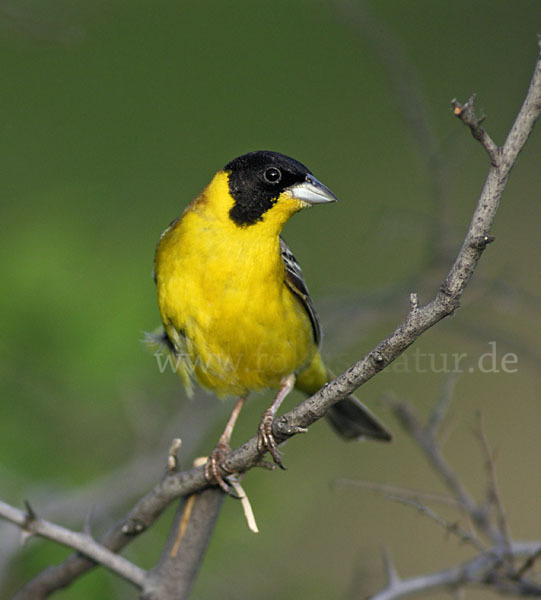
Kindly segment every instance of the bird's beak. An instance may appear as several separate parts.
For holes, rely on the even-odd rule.
[[[302,183],[295,184],[288,188],[287,191],[291,197],[305,202],[311,205],[330,202],[336,202],[337,198],[332,191],[323,184],[316,178],[313,175],[309,174]]]

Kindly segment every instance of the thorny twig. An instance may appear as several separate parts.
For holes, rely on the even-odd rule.
[[[421,427],[417,415],[407,403],[393,400],[393,411],[406,430],[430,461],[433,468],[451,491],[457,506],[470,518],[475,527],[471,533],[461,528],[458,524],[443,517],[421,501],[428,502],[441,501],[441,494],[417,493],[413,490],[404,490],[385,484],[351,482],[355,485],[385,493],[388,499],[410,506],[437,523],[447,532],[457,536],[460,540],[473,546],[479,552],[474,558],[456,567],[407,579],[400,579],[387,550],[384,559],[384,570],[387,576],[387,583],[384,589],[372,596],[370,600],[393,600],[426,592],[438,588],[460,588],[472,584],[476,585],[483,584],[501,592],[509,594],[541,597],[541,584],[524,578],[541,554],[541,541],[519,542],[511,538],[505,511],[497,486],[493,452],[489,444],[481,420],[477,435],[486,458],[489,483],[489,502],[496,505],[496,524],[492,523],[490,513],[476,503],[444,460],[429,420],[426,426]],[[513,564],[519,557],[526,557],[521,567],[515,570]],[[492,545],[488,547],[479,539],[481,535],[491,540]]]

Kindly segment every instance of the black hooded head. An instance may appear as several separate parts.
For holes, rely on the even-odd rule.
[[[232,220],[241,227],[252,225],[262,220],[264,213],[274,205],[284,190],[295,184],[302,183],[311,172],[301,163],[285,155],[270,151],[254,151],[236,158],[227,164],[223,170],[229,175],[229,190],[235,202],[229,213]]]

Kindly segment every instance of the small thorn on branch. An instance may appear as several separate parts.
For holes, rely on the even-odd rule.
[[[401,579],[397,571],[393,562],[388,548],[385,548],[382,556],[383,564],[387,582],[387,589],[391,589],[395,587],[400,583]]]
[[[21,545],[24,545],[28,539],[34,535],[32,525],[38,521],[38,518],[33,508],[28,500],[24,500],[25,510],[25,518],[24,523],[21,528]]]
[[[410,312],[413,313],[417,311],[419,307],[418,298],[418,297],[417,293],[413,292],[414,293],[410,293]]]
[[[28,500],[24,500],[24,503],[26,511],[26,525],[30,525],[33,521],[39,520],[33,508]]]
[[[520,580],[527,571],[532,568],[539,557],[541,557],[541,548],[540,548],[528,557],[520,568],[516,572],[513,577],[517,580]]]
[[[372,360],[374,367],[378,370],[382,370],[385,365],[385,359],[383,355],[378,351],[373,351],[370,356]]]
[[[470,243],[471,247],[480,250],[484,250],[487,245],[495,241],[495,237],[491,235],[482,235],[472,239]]]

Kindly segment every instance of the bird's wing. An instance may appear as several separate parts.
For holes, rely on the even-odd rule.
[[[321,332],[318,315],[311,299],[302,274],[302,271],[297,261],[282,237],[280,237],[280,249],[286,272],[285,282],[287,286],[296,297],[300,300],[310,319],[316,344],[319,345],[321,338]]]
[[[189,352],[188,341],[185,337],[182,331],[178,331],[169,321],[169,326],[165,326],[166,329],[161,328],[154,332],[150,333],[146,333],[143,341],[146,345],[154,354],[158,363],[158,367],[161,373],[168,367],[177,372],[180,377],[189,397],[193,396],[193,386],[192,382],[193,370],[193,366]],[[163,349],[168,353],[163,357]]]

